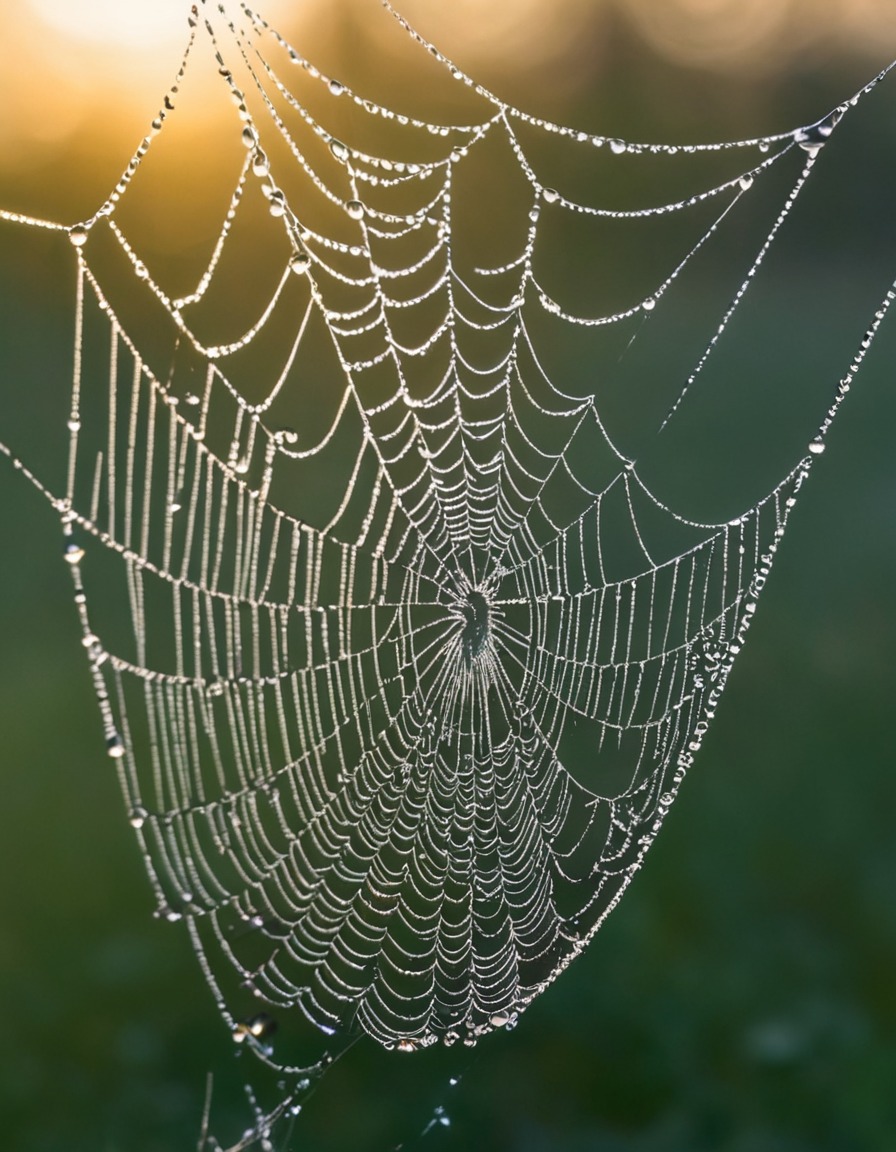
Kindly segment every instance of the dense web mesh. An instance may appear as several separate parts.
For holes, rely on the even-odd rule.
[[[31,477],[58,508],[106,737],[162,917],[184,922],[229,1027],[271,1061],[262,1015],[246,1020],[223,988],[229,972],[276,1015],[298,1009],[324,1032],[364,1031],[389,1048],[465,1042],[507,1025],[584,949],[639,868],[708,729],[797,496],[845,392],[893,298],[888,293],[814,438],[771,491],[718,523],[688,516],[648,480],[647,457],[714,352],[848,104],[814,125],[776,136],[717,145],[641,145],[559,127],[511,107],[473,82],[395,17],[463,94],[464,118],[450,124],[394,113],[324,74],[246,7],[230,20],[193,13],[191,43],[171,93],[109,199],[92,218],[69,229],[4,211],[4,221],[67,231],[77,263],[76,339],[65,488]],[[166,131],[195,54],[210,48],[235,108],[232,126],[242,148],[207,268],[191,291],[175,297],[155,278],[127,224],[128,195]],[[604,379],[731,214],[783,169],[789,174],[749,265],[687,374],[639,395],[644,435],[615,432],[600,400]],[[569,218],[584,228],[661,223],[671,237],[653,283],[633,294],[607,257],[589,310],[565,293],[550,259],[552,228]],[[643,206],[603,207],[598,177],[579,199],[547,165],[556,144],[579,165],[644,165],[650,174]],[[481,154],[497,156],[513,194],[496,235],[475,218],[493,191],[475,175]],[[266,298],[251,314],[227,261],[246,233],[259,253],[253,284]],[[221,284],[235,337],[213,334]],[[564,352],[590,367],[569,372]]]

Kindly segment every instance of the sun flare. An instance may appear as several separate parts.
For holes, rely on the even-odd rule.
[[[89,0],[75,4],[67,0],[29,0],[29,5],[35,14],[47,27],[73,41],[133,48],[155,49],[165,44],[182,40],[189,6],[184,0],[128,0],[128,4],[115,0]]]

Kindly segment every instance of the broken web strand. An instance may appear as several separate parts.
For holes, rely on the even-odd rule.
[[[326,1030],[355,1021],[382,1042],[408,1052],[440,1038],[474,1043],[482,1033],[508,1025],[582,948],[620,897],[662,821],[710,719],[751,617],[792,505],[846,391],[893,299],[888,293],[806,457],[772,494],[730,525],[702,524],[676,514],[649,490],[603,426],[596,403],[560,390],[540,363],[521,300],[544,304],[531,275],[542,200],[575,210],[514,151],[533,192],[533,206],[508,303],[491,303],[451,268],[451,181],[455,158],[419,165],[358,152],[304,118],[347,172],[348,198],[332,188],[289,147],[326,197],[361,228],[356,246],[304,226],[256,151],[265,127],[238,101],[247,156],[207,271],[194,293],[173,303],[149,274],[112,216],[148,150],[147,137],[112,196],[89,224],[104,218],[133,269],[208,367],[202,413],[214,391],[225,390],[237,408],[230,456],[219,458],[206,446],[190,410],[143,362],[89,268],[88,228],[70,229],[79,267],[68,490],[54,501],[62,516],[82,627],[106,734],[163,916],[184,920],[226,1023],[272,1068],[284,1066],[231,1011],[207,954],[212,946],[279,1011],[295,1005]],[[324,609],[344,632],[365,608],[353,600],[354,569],[369,565],[371,594],[389,587],[395,598],[375,604],[397,614],[376,641],[324,662],[288,642],[264,675],[241,668],[235,618],[221,631],[227,653],[188,660],[190,628],[177,624],[178,671],[149,664],[143,587],[155,579],[170,588],[180,616],[193,599],[211,621],[218,606],[251,608],[262,631],[295,606],[312,620],[328,545],[340,552],[337,604]],[[280,512],[266,499],[274,469],[289,460],[323,453],[331,439],[300,451],[264,419],[288,380],[312,309],[326,321],[347,385],[333,428],[354,405],[365,433],[339,510],[322,530]],[[422,959],[383,933],[378,946],[443,985],[449,1020],[436,1023],[389,981],[346,984],[346,969],[365,957],[319,923],[345,903],[325,877],[348,853],[354,826],[364,829],[366,851],[402,848],[404,898],[387,871],[362,873],[392,902],[388,919],[431,929],[434,902],[439,935]],[[250,179],[265,180],[272,215],[285,224],[286,270],[262,315],[234,341],[208,346],[196,338],[183,314],[206,294]],[[115,452],[81,463],[81,332],[87,308],[96,305],[113,333],[112,357],[133,360],[133,390],[154,414],[145,433],[149,460],[141,512],[133,463],[125,471],[130,528],[116,529]],[[429,240],[413,271],[441,255],[446,268],[426,290],[446,295],[446,318],[415,347],[402,347],[388,325],[385,277],[370,255],[372,230],[398,223]],[[562,733],[565,712],[601,720],[600,744],[641,728],[656,733],[655,749],[643,743],[633,770],[642,777],[615,799],[588,788],[547,757]],[[296,270],[312,284],[289,360],[263,401],[249,404],[221,364],[261,334]],[[195,522],[214,485],[242,524],[215,542],[242,555],[233,589],[221,586],[220,561],[202,560],[200,581],[191,581],[188,546],[179,572],[172,559],[173,520],[192,452],[196,484],[186,509]],[[128,568],[138,659],[108,652],[92,629],[80,566],[93,543],[117,555]],[[615,581],[599,555],[593,589],[570,587],[569,572],[588,563],[585,535],[601,544],[600,511],[621,490],[643,559],[642,573]],[[233,921],[267,932],[259,908],[297,894],[282,873],[285,859],[323,894],[309,903],[259,972],[243,965],[230,926]],[[479,950],[490,918],[448,908],[447,888],[504,893],[505,914],[531,925],[528,955],[481,953],[477,979],[456,975]],[[550,890],[566,881],[587,890],[588,875],[574,870],[596,822],[569,820],[575,804],[611,809],[605,850],[593,864],[592,895],[559,928]],[[290,683],[297,712],[313,701],[304,732],[290,733],[284,745],[311,744],[311,758],[277,761],[256,698]],[[659,563],[638,527],[635,502],[639,492],[676,521],[712,532],[699,544]],[[310,781],[306,826],[279,819],[290,857],[269,850],[257,804],[282,782],[295,790],[297,778]],[[356,782],[335,779],[316,760],[351,727],[369,727],[354,774],[368,791],[391,792],[390,806],[371,819]],[[619,467],[609,482],[592,488],[567,465],[568,448],[587,419]],[[359,197],[360,184],[392,171],[377,188],[442,181],[413,214],[372,212]],[[219,759],[228,737],[238,746],[235,788],[223,766],[220,797],[192,800],[203,725]],[[513,327],[506,361],[475,363],[460,343],[464,326],[484,330],[486,322]],[[174,446],[168,470],[162,556],[155,553],[151,445],[166,438]],[[428,393],[417,394],[403,369],[445,337],[450,345],[449,368]],[[279,604],[266,589],[282,552],[258,527],[268,517],[292,542],[291,597]],[[567,525],[551,519],[542,495],[565,470],[588,506]],[[128,721],[137,680],[153,733],[152,778],[143,777]],[[505,399],[497,420],[464,417],[462,404],[484,398],[460,381],[461,362]],[[366,451],[378,459],[374,496],[352,540],[343,539]],[[372,669],[381,691],[400,685],[402,697],[375,733],[358,689]],[[201,831],[215,828],[243,879],[234,893],[215,878]],[[278,950],[318,952],[316,993],[282,976]],[[526,395],[546,420],[566,421],[566,441],[540,444],[517,411]],[[498,109],[475,128],[460,127],[467,149],[523,116],[476,89]],[[375,410],[363,402],[363,375],[386,361],[395,369],[395,388]],[[323,285],[326,275],[372,294],[359,310],[330,307]],[[474,441],[491,436],[500,444],[493,483],[477,488]],[[380,329],[385,347],[373,358],[353,359],[349,338]],[[396,642],[402,674],[389,679],[378,665],[377,648]],[[436,604],[442,616],[415,643],[412,611]],[[658,294],[599,321],[609,323],[654,311]],[[813,138],[806,129],[788,135],[760,167]],[[535,855],[541,871],[538,891],[526,890],[519,865]],[[647,649],[638,653],[633,636],[645,600],[650,614]],[[408,488],[394,477],[415,450],[422,463]],[[506,618],[519,607],[532,606],[529,633]],[[248,480],[258,443],[266,465],[261,483]],[[488,321],[465,316],[460,299],[483,303]],[[439,736],[432,719],[440,704],[455,732]],[[308,841],[307,828],[337,840],[327,851]],[[358,99],[340,83],[320,77],[335,98]],[[378,417],[405,408],[409,414],[383,432]],[[337,256],[368,262],[367,271],[346,273]],[[543,970],[529,985],[518,974],[521,960]],[[658,584],[671,572],[673,590],[664,611]],[[352,912],[376,922],[376,910],[355,899]],[[353,663],[358,682],[339,684],[338,670]],[[489,728],[500,719],[511,735],[490,740]],[[686,587],[684,626],[672,606]],[[563,323],[591,321],[550,307]],[[4,212],[7,221],[60,227]],[[645,671],[651,659],[661,662],[652,686]],[[442,137],[443,125],[407,124]],[[86,497],[77,482],[86,467],[91,478]],[[296,561],[307,548],[306,576],[300,579]],[[737,200],[750,189],[724,184]],[[401,786],[422,793],[402,803]],[[711,585],[719,557],[721,592]],[[360,875],[343,866],[342,885]],[[432,415],[447,395],[449,414]],[[452,822],[467,839],[454,844]]]

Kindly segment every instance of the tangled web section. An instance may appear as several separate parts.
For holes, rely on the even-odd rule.
[[[648,482],[641,454],[660,441],[719,345],[849,103],[814,125],[776,136],[712,145],[645,145],[572,130],[519,111],[476,84],[393,13],[395,31],[427,52],[435,83],[451,87],[456,124],[395,112],[323,73],[247,6],[232,15],[193,10],[188,48],[170,93],[109,198],[91,218],[70,228],[4,211],[5,222],[66,232],[78,266],[67,480],[58,491],[13,458],[57,508],[106,737],[161,916],[184,923],[229,1029],[275,1068],[301,1070],[269,1040],[270,1013],[283,1023],[297,1011],[326,1033],[363,1033],[400,1050],[476,1039],[515,1020],[588,943],[641,865],[711,722],[801,486],[893,297],[888,293],[812,441],[769,494],[720,523],[687,516]],[[126,209],[186,101],[196,59],[214,60],[217,86],[231,101],[232,178],[202,275],[176,294],[145,258]],[[633,339],[647,332],[721,227],[782,170],[791,174],[732,294],[684,378],[637,396],[649,436],[618,435],[600,396]],[[664,270],[632,296],[622,270],[603,265],[592,310],[557,278],[549,256],[557,235],[668,226]],[[635,209],[612,204],[614,169],[651,174]],[[552,147],[595,176],[581,196],[549,170]],[[479,220],[501,180],[509,191],[492,238]],[[683,187],[685,194],[664,199],[666,164]]]

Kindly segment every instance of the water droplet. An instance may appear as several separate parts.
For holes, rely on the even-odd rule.
[[[184,398],[185,404],[192,406],[197,406],[201,403],[201,399],[196,393],[188,393]]]
[[[619,155],[624,153],[627,147],[624,141],[617,139],[613,139],[609,141],[612,154]]]
[[[145,264],[141,261],[137,261],[134,265],[134,272],[137,278],[145,280],[149,278],[149,272]]]
[[[752,174],[748,173],[740,177],[739,184],[742,191],[748,191],[753,186],[754,178]]]
[[[825,443],[821,440],[814,440],[809,445],[809,450],[812,454],[819,455],[823,453],[825,449]]]
[[[257,148],[258,141],[254,131],[249,125],[242,130],[241,138],[243,145],[248,149],[252,149]]]
[[[111,758],[118,759],[122,758],[125,754],[125,747],[123,742],[118,733],[113,733],[107,737],[106,744],[107,753]]]
[[[290,261],[290,270],[297,275],[305,274],[308,270],[310,265],[310,258],[307,252],[301,251],[295,253]]]
[[[334,96],[338,96],[342,94],[345,89],[343,84],[339,81],[335,79],[331,79],[328,86],[330,93]]]
[[[259,177],[263,177],[268,174],[270,167],[268,158],[262,150],[258,149],[253,157],[252,170],[255,176]]]
[[[71,227],[68,231],[69,239],[73,246],[77,247],[81,247],[86,243],[88,236],[88,228],[81,224]]]
[[[813,158],[817,155],[830,136],[833,130],[833,124],[829,122],[820,124],[801,129],[794,133],[794,141]]]
[[[559,192],[556,189],[547,187],[543,189],[542,195],[545,202],[549,204],[553,204],[559,200],[560,196]]]
[[[647,311],[651,311],[655,308],[656,304],[656,299],[653,297],[649,297],[642,301],[642,306],[643,310]]]
[[[350,154],[349,148],[341,141],[335,138],[331,138],[329,142],[329,147],[332,154],[336,159],[343,162],[347,160]]]
[[[136,806],[131,811],[129,817],[129,824],[135,829],[141,829],[149,815],[148,811],[141,806]]]
[[[80,420],[75,417],[68,420],[67,425],[68,429],[73,432],[76,432],[80,430],[81,424]]]
[[[72,565],[76,565],[80,563],[85,554],[84,548],[75,541],[70,540],[66,543],[64,551],[64,557],[67,562]]]
[[[396,1046],[397,1050],[403,1052],[412,1052],[416,1051],[417,1045],[415,1041],[411,1039],[401,1039]]]
[[[232,1036],[235,1042],[241,1043],[250,1037],[254,1039],[261,1039],[274,1033],[277,1029],[277,1022],[266,1013],[260,1013],[236,1023],[233,1029]]]
[[[350,218],[354,220],[361,220],[366,212],[363,203],[358,200],[351,200],[346,203],[346,211]]]

